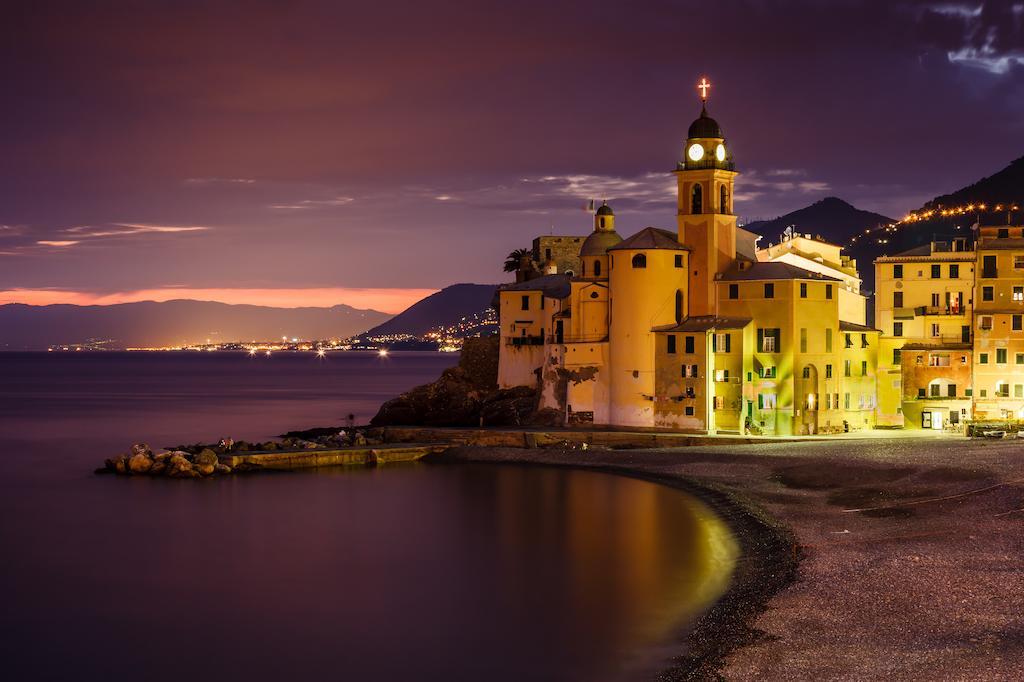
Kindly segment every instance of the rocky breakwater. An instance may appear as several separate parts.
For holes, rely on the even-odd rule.
[[[501,390],[497,386],[499,337],[466,338],[458,366],[444,370],[440,378],[432,383],[416,387],[383,404],[371,422],[372,426],[555,426],[561,424],[562,416],[557,410],[539,409],[539,390],[527,386]]]
[[[220,463],[218,455],[212,448],[203,448],[195,453],[184,450],[166,450],[155,453],[144,443],[133,444],[129,452],[107,459],[102,467],[96,470],[96,473],[111,473],[135,476],[152,476],[174,478],[201,478],[215,475],[232,473],[231,467]]]

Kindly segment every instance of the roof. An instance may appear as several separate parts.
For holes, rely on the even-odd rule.
[[[702,106],[702,110],[700,115],[690,126],[688,132],[688,138],[725,138],[717,121],[707,115],[706,108]]]
[[[1012,238],[982,237],[976,244],[977,251],[988,250],[1019,250],[1024,249],[1024,238]]]
[[[539,291],[549,298],[563,299],[569,296],[571,291],[570,278],[567,274],[553,274],[534,278],[523,282],[501,285],[498,292],[515,291]]]
[[[737,318],[710,316],[698,316],[687,318],[678,324],[655,327],[652,331],[659,332],[695,332],[706,331],[714,329],[721,330],[742,329],[752,322],[752,318]]]
[[[588,256],[605,255],[608,249],[622,242],[621,236],[613,230],[595,230],[586,238],[581,247],[579,254],[581,257]]]
[[[877,333],[881,331],[872,327],[858,324],[846,321],[840,320],[839,325],[840,331],[847,332],[859,332],[866,333],[875,332]]]
[[[734,264],[721,276],[720,281],[748,281],[771,280],[810,280],[836,282],[841,282],[842,280],[798,267],[787,263],[776,261],[755,262],[742,270]]]
[[[605,200],[600,207],[596,210],[596,215],[601,216],[613,216],[614,214],[611,207],[607,203]]]
[[[658,228],[648,227],[612,247],[608,250],[643,250],[660,249],[689,251],[689,248],[679,243],[675,233]]]

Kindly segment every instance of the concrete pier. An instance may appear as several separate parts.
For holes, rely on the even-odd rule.
[[[235,453],[219,455],[220,462],[240,471],[264,469],[271,470],[287,470],[350,465],[374,465],[398,462],[414,462],[430,454],[443,452],[449,445],[436,444],[402,444],[371,446],[360,446],[332,449],[313,449],[307,450]]]

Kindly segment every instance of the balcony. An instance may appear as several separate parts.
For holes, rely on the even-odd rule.
[[[545,342],[545,337],[538,335],[536,336],[531,336],[509,337],[506,338],[506,345],[517,347],[522,346],[542,346]]]

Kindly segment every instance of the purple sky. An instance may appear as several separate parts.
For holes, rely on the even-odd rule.
[[[169,289],[219,291],[222,300],[242,300],[244,290],[287,289],[302,303],[304,290],[333,291],[338,302],[371,305],[378,289],[430,289],[461,281],[500,282],[503,255],[543,232],[586,233],[591,224],[581,205],[590,197],[612,201],[624,235],[649,224],[674,228],[672,180],[666,173],[680,157],[686,129],[699,110],[694,83],[705,73],[714,84],[708,108],[724,128],[740,172],[736,207],[744,218],[773,217],[831,194],[893,217],[999,169],[1024,153],[1024,0],[963,3],[835,0],[716,2],[193,2],[27,2],[6,8],[0,31],[0,300],[41,300],[39,290],[54,290],[48,300]]]

